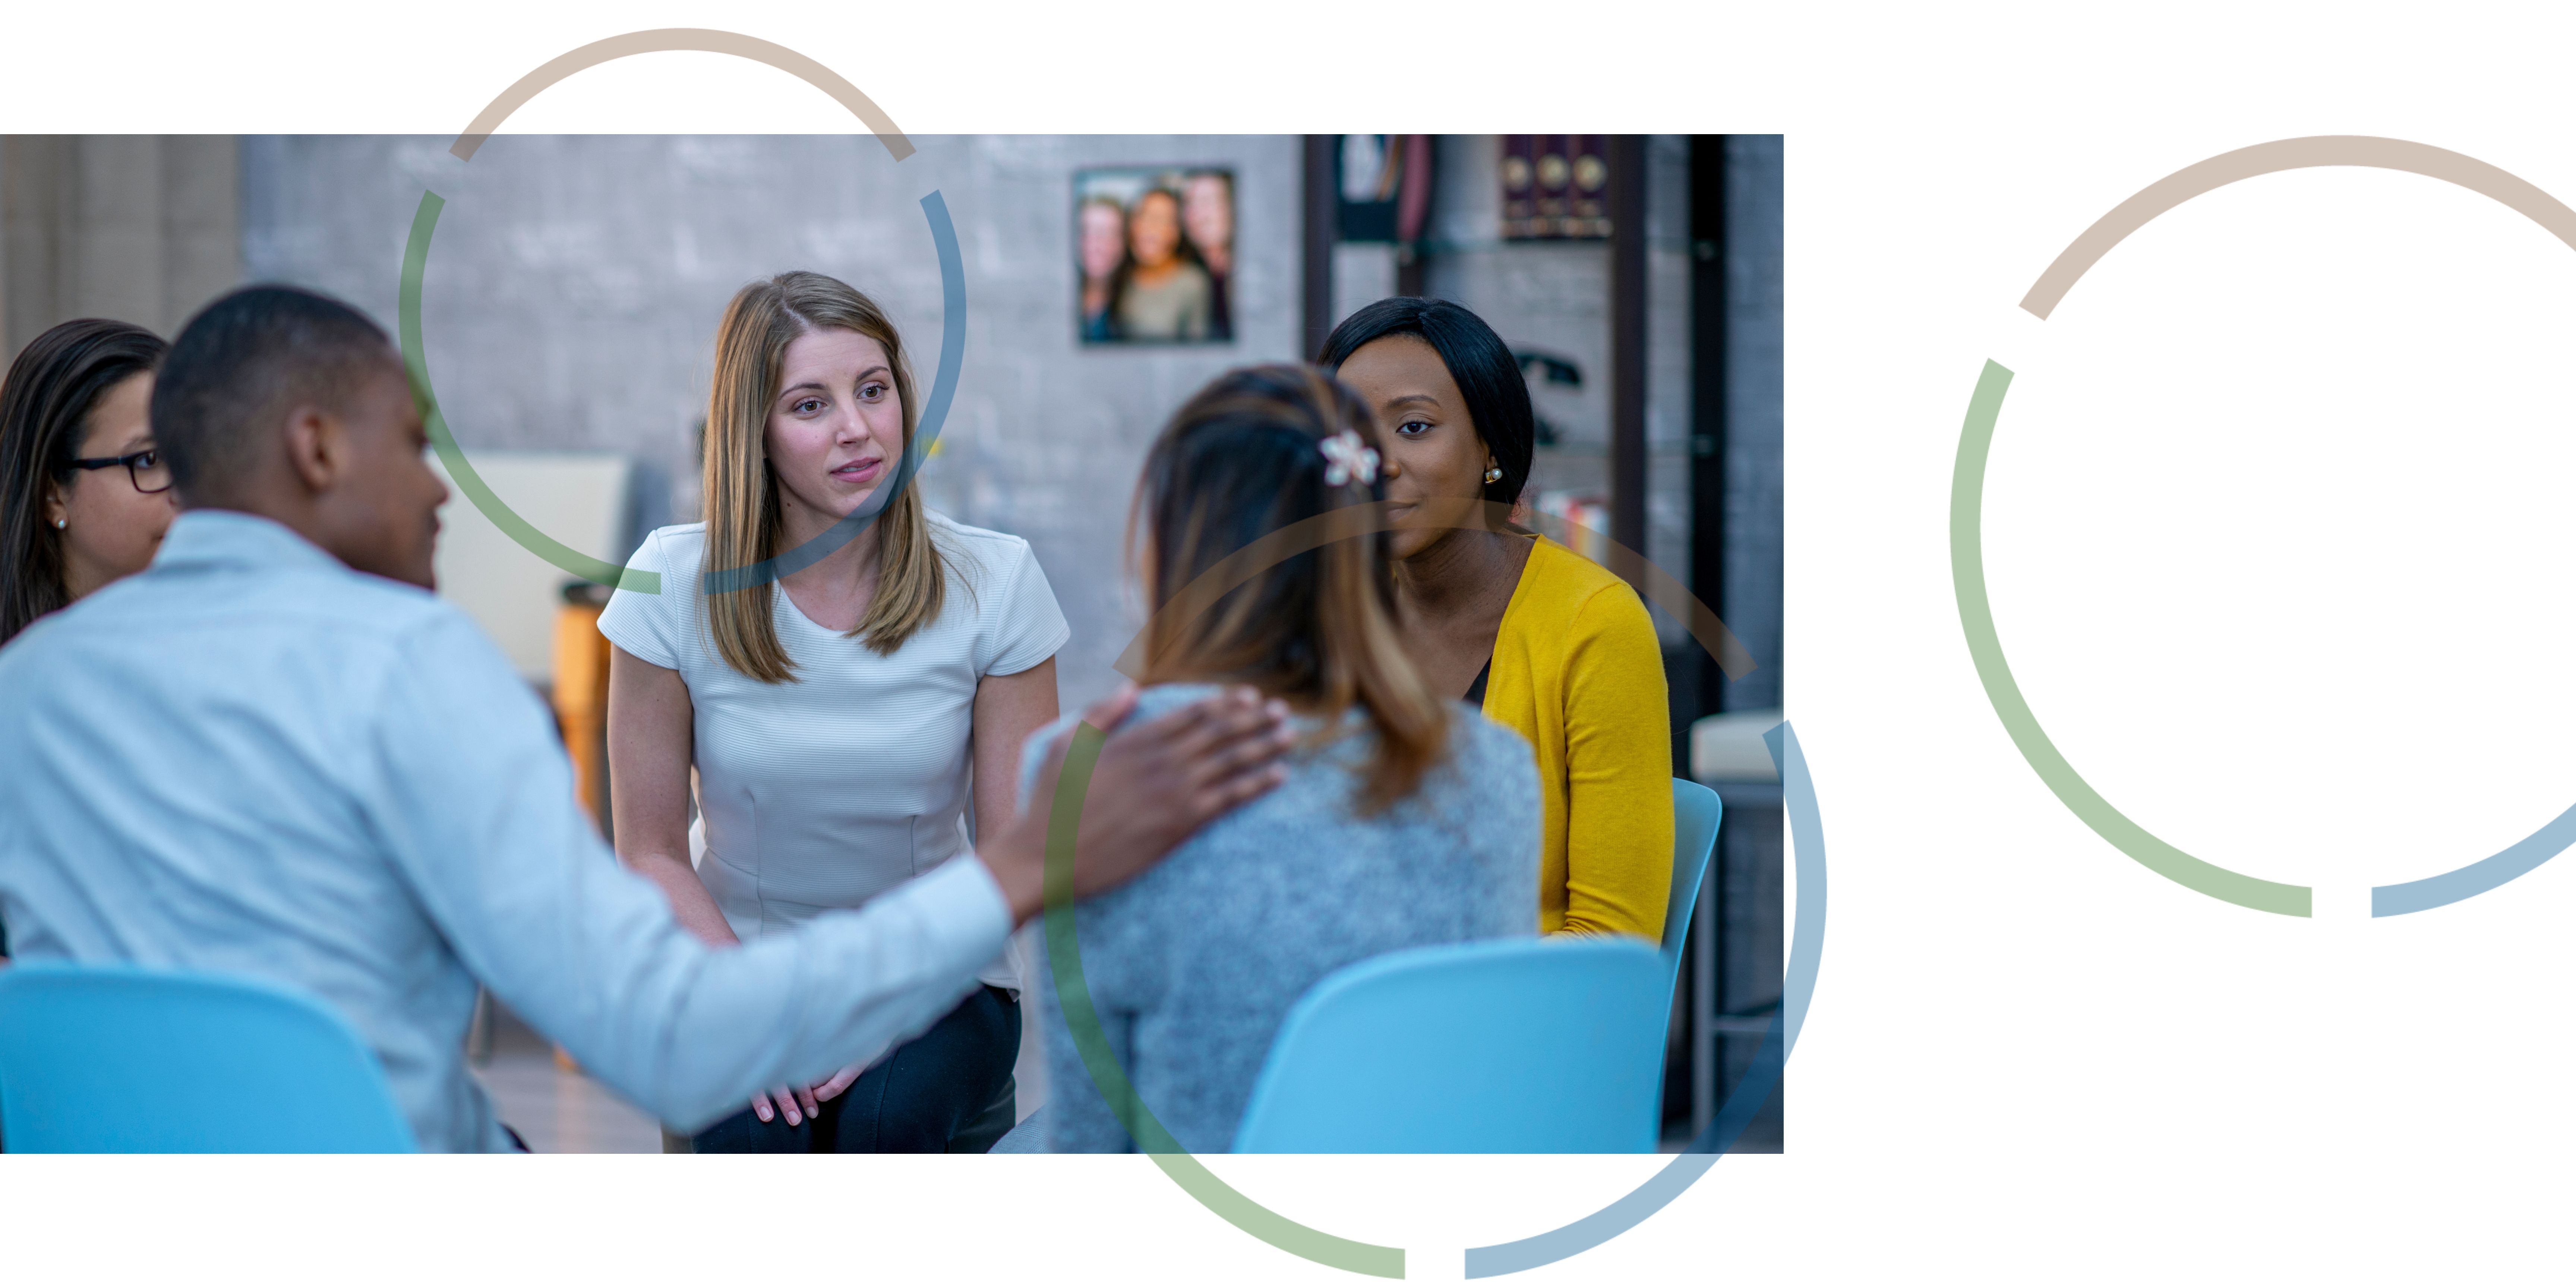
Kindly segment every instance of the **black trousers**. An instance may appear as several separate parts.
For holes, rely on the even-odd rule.
[[[1000,1097],[1017,1059],[1021,1028],[1018,1002],[1001,989],[983,985],[924,1034],[898,1047],[837,1097],[820,1103],[818,1113],[791,1127],[773,1105],[773,1120],[763,1123],[749,1108],[695,1135],[692,1144],[696,1153],[946,1153],[950,1139]]]

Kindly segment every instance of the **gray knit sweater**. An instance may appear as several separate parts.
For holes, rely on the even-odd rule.
[[[1394,950],[1466,940],[1536,935],[1540,810],[1532,751],[1520,737],[1461,704],[1452,706],[1450,753],[1413,796],[1374,818],[1354,816],[1355,795],[1374,743],[1361,714],[1349,713],[1354,732],[1317,750],[1293,753],[1286,783],[1205,828],[1138,880],[1077,907],[1081,968],[1110,1046],[1146,1108],[1192,1153],[1227,1152],[1278,1028],[1294,1002],[1320,979],[1342,967]],[[1046,1147],[1053,1152],[1122,1152],[1137,1148],[1096,1087],[1066,1029],[1051,971],[1042,951],[1035,968],[1048,1076]],[[1196,685],[1149,688],[1131,719],[1150,719],[1213,691]],[[1019,786],[1025,800],[1045,742],[1070,716],[1030,739]]]

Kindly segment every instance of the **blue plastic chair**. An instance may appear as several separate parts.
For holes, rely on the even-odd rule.
[[[1232,1144],[1236,1153],[1616,1153],[1653,1151],[1665,1014],[1656,1005],[1662,962],[1650,946],[1625,938],[1491,941],[1400,951],[1344,968],[1321,980],[1292,1008],[1273,1044]]]
[[[412,1153],[415,1143],[375,1057],[343,1020],[315,1000],[273,985],[235,978],[130,966],[27,963],[0,969],[0,1140],[11,1153]]]
[[[1715,791],[1692,780],[1674,778],[1675,849],[1661,949],[1665,969],[1661,1013],[1669,1024],[1692,919],[1722,820],[1723,802]],[[1655,1117],[1660,1128],[1664,1048],[1659,1047],[1655,1055],[1658,1090]]]
[[[1723,804],[1716,791],[1688,779],[1673,779],[1675,853],[1661,951],[1669,967],[1664,1002],[1669,1013],[1692,918],[1722,820]]]

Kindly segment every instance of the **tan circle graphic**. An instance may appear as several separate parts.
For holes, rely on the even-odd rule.
[[[2311,136],[2263,143],[2222,154],[2184,168],[2145,188],[2109,211],[2070,243],[2036,281],[2019,306],[2044,320],[2089,268],[2132,233],[2161,214],[2197,196],[2238,181],[2287,170],[2332,166],[2375,168],[2412,173],[2448,182],[2488,196],[2525,216],[2576,249],[2576,212],[2538,187],[2496,166],[2447,149],[2405,140],[2371,136]]]
[[[468,160],[507,117],[552,85],[591,66],[642,53],[685,51],[727,54],[761,62],[796,76],[834,98],[877,135],[895,161],[902,161],[915,150],[887,114],[852,84],[820,62],[783,46],[742,34],[712,29],[672,28],[625,33],[576,48],[532,70],[497,96],[474,119],[450,150],[460,160]]]
[[[1953,581],[1968,650],[1992,705],[2023,757],[2063,804],[2098,835],[2150,870],[2200,894],[2256,910],[2301,917],[2314,913],[2311,887],[2267,881],[2218,866],[2180,850],[2132,820],[2091,786],[2050,739],[2027,702],[2002,651],[1985,581],[1982,516],[1986,469],[2001,407],[2014,373],[1989,359],[1971,401],[1954,467],[1951,518]],[[2576,211],[2529,182],[2481,160],[2427,144],[2374,136],[2310,136],[2247,146],[2186,167],[2142,189],[2084,230],[2045,270],[2019,305],[2044,321],[2085,272],[2131,233],[2187,200],[2240,180],[2288,170],[2326,166],[2377,168],[2421,175],[2480,193],[2529,218],[2567,246],[2576,249]],[[2576,805],[2493,856],[2425,878],[2371,888],[2373,918],[2408,914],[2459,902],[2514,880],[2576,844]]]

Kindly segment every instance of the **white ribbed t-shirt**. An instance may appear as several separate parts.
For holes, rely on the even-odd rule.
[[[780,644],[796,665],[796,679],[780,685],[755,681],[726,665],[707,630],[701,593],[704,524],[663,527],[649,536],[631,564],[661,574],[661,594],[616,590],[598,622],[603,635],[638,659],[679,672],[691,695],[703,850],[698,876],[738,937],[747,943],[831,909],[853,908],[967,851],[963,814],[970,798],[972,704],[982,676],[1021,673],[1054,656],[1070,630],[1025,540],[967,526],[930,513],[934,542],[951,557],[943,610],[888,657],[807,618],[783,590],[772,590],[772,614]],[[984,972],[984,982],[1017,989],[1017,974],[1005,958]]]

